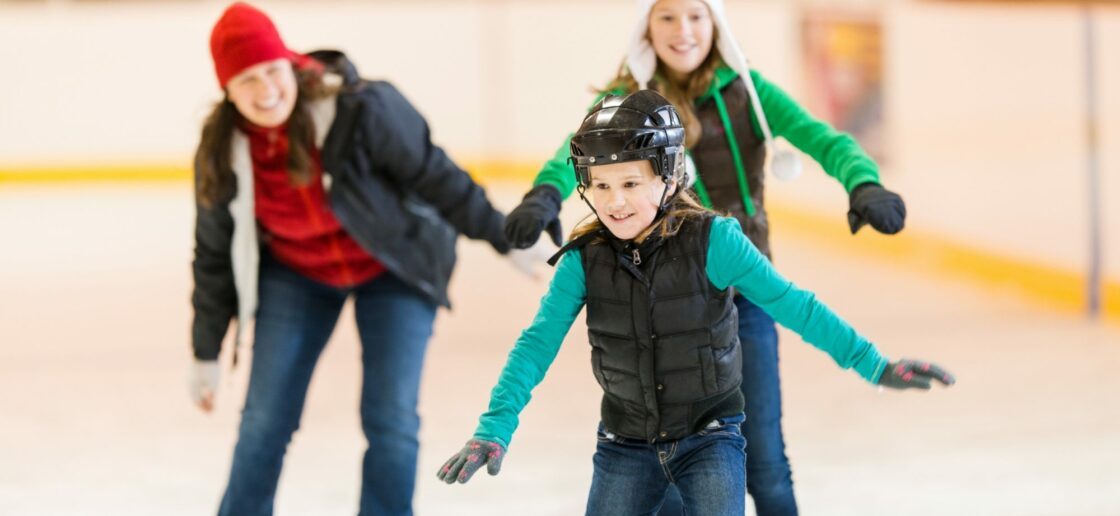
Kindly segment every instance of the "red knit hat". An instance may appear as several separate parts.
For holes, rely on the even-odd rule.
[[[210,46],[218,81],[223,89],[229,80],[247,68],[260,63],[281,58],[288,58],[299,65],[307,58],[288,49],[282,40],[275,26],[266,14],[246,3],[238,2],[228,7],[213,28],[210,40]]]

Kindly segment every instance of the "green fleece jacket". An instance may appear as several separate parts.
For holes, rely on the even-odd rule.
[[[764,78],[756,71],[752,69],[751,74],[762,106],[774,137],[782,137],[820,164],[826,173],[838,180],[848,192],[860,184],[869,182],[880,183],[878,166],[849,134],[838,131],[810,114],[778,87]],[[570,156],[570,140],[573,135],[569,134],[564,143],[557,150],[553,157],[544,164],[534,180],[534,185],[547,184],[555,186],[565,199],[574,191],[576,184],[575,174],[567,161]],[[716,70],[720,85],[729,85],[739,74],[725,66]],[[730,113],[730,116],[750,116],[755,133],[761,138],[762,133],[752,113]],[[713,93],[709,92],[695,100],[700,103]]]
[[[764,310],[780,324],[800,334],[805,341],[830,355],[841,368],[854,370],[868,382],[877,383],[888,361],[878,350],[810,292],[799,288],[779,274],[743,233],[737,220],[719,216],[712,222],[707,259],[707,277],[717,289],[735,288],[737,292]],[[488,410],[481,416],[474,437],[508,446],[519,421],[519,414],[529,401],[531,392],[542,379],[555,358],[568,331],[586,302],[586,283],[579,250],[574,248],[563,256],[533,322],[523,332],[512,350],[492,392]]]

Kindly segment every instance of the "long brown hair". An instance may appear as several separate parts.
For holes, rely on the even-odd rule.
[[[700,217],[715,212],[701,205],[688,188],[684,189],[682,184],[677,184],[678,191],[662,216],[656,223],[652,224],[637,235],[633,241],[640,242],[655,233],[663,238],[671,237],[676,234],[684,223],[690,219]],[[574,240],[584,235],[606,229],[604,225],[599,218],[591,215],[592,219],[588,222],[577,226],[571,234],[570,240]]]
[[[702,130],[694,109],[694,101],[709,90],[716,70],[724,62],[716,46],[719,36],[713,22],[712,37],[712,47],[708,55],[698,68],[689,74],[684,82],[673,81],[666,66],[658,56],[656,72],[653,81],[655,89],[674,105],[679,114],[686,133],[685,146],[690,148],[698,142],[702,134]],[[624,59],[615,78],[603,89],[598,93],[608,93],[620,90],[630,93],[646,87],[646,85],[639,85],[627,68]]]
[[[245,120],[228,96],[217,103],[203,125],[200,143],[195,156],[196,184],[196,195],[202,206],[211,207],[232,195],[234,191],[235,177],[231,163],[232,138],[234,129]],[[308,183],[312,174],[312,147],[315,143],[315,127],[309,108],[310,102],[337,93],[338,88],[326,85],[323,80],[323,71],[317,67],[295,69],[298,91],[295,105],[287,123],[287,135],[289,140],[288,171],[292,185],[304,185]]]

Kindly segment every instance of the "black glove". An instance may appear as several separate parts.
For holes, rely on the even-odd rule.
[[[562,245],[563,237],[561,225],[558,216],[562,201],[560,193],[555,187],[545,184],[540,184],[531,189],[524,197],[521,203],[506,216],[505,235],[507,240],[513,248],[518,249],[528,248],[535,244],[539,238],[542,231],[547,230],[554,243],[558,246]]]
[[[849,194],[850,208],[848,215],[848,222],[853,235],[863,226],[868,223],[879,232],[886,234],[895,234],[903,229],[906,213],[905,204],[899,195],[887,190],[877,183],[868,182],[859,185]]]
[[[917,388],[928,391],[931,387],[931,379],[935,379],[944,385],[949,386],[955,384],[955,379],[951,374],[934,364],[927,362],[915,360],[902,359],[897,362],[890,363],[881,375],[878,383],[882,386],[897,389]]]
[[[498,474],[506,451],[502,445],[489,441],[477,439],[470,439],[462,450],[453,456],[442,466],[437,475],[439,479],[449,484],[457,482],[465,484],[482,465],[486,463],[488,473],[493,476]]]

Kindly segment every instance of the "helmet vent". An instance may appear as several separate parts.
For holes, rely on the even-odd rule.
[[[626,151],[635,151],[644,149],[649,147],[654,137],[654,134],[646,133],[632,139],[628,142],[625,148]]]

